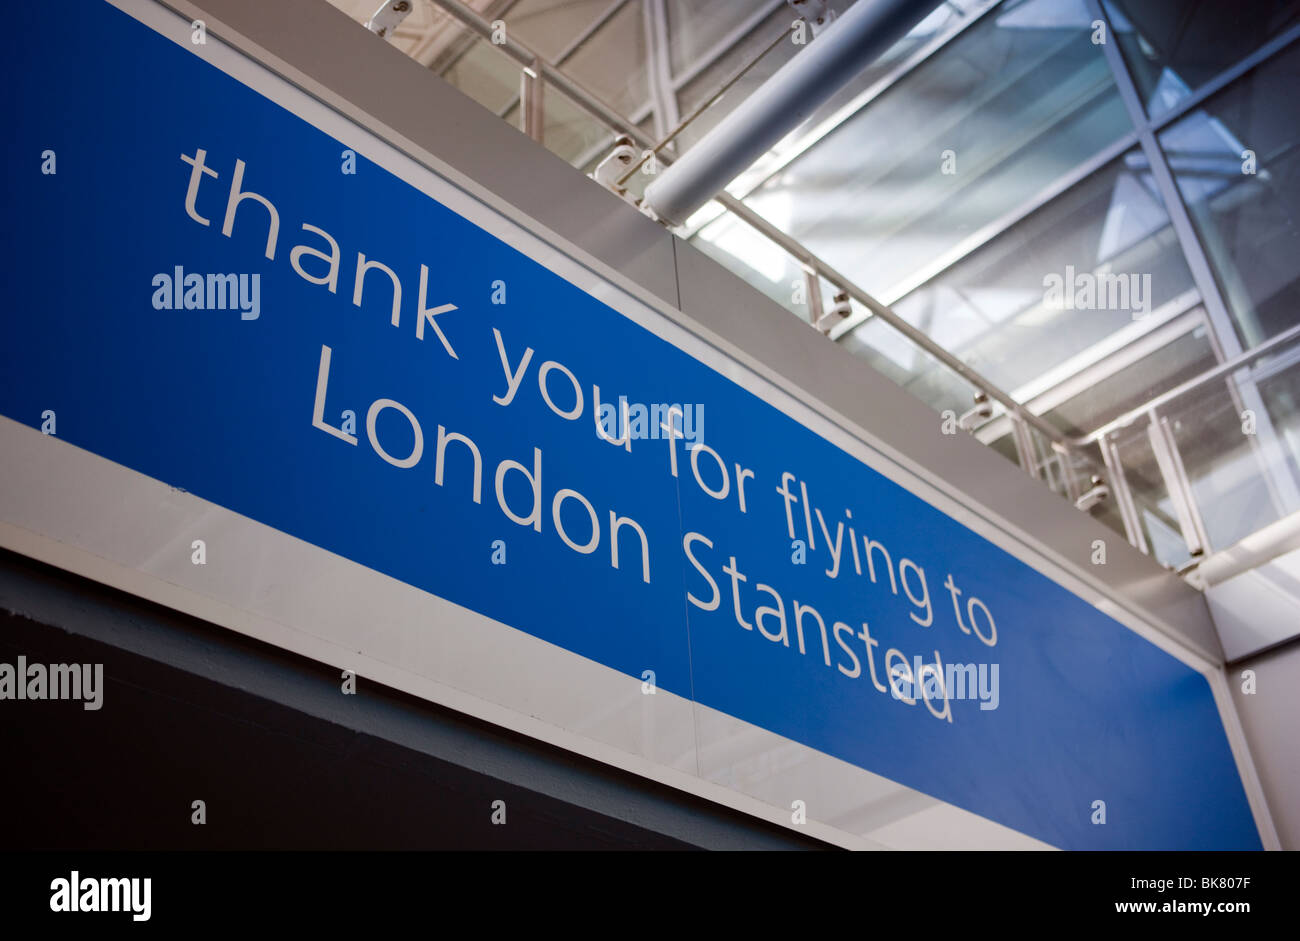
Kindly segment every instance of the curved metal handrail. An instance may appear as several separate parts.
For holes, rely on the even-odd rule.
[[[1278,334],[1261,344],[1194,377],[1132,409],[1085,435],[1070,439],[1070,444],[1076,448],[1087,447],[1113,431],[1126,426],[1150,412],[1215,379],[1232,372],[1294,339],[1300,338],[1300,323]]]

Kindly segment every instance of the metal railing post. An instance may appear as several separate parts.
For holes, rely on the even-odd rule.
[[[1195,502],[1190,482],[1180,456],[1168,419],[1152,411],[1147,431],[1150,444],[1177,517],[1182,534],[1191,557],[1199,557],[1208,552],[1210,547],[1209,539]]]
[[[1062,481],[1067,497],[1071,503],[1076,505],[1082,492],[1076,479],[1071,461],[1071,452],[1058,443],[1053,442],[1052,450],[1056,457],[1056,461],[1060,471]]]
[[[1137,508],[1125,473],[1116,442],[1112,436],[1107,435],[1098,440],[1098,444],[1108,475],[1108,481],[1125,529],[1127,541],[1144,554],[1150,554],[1150,550]]]
[[[540,60],[535,59],[532,64],[521,69],[520,97],[521,103],[521,130],[528,136],[539,143],[543,143],[544,131],[544,107],[543,103],[544,81]]]
[[[1039,463],[1031,431],[1021,419],[1013,413],[1007,413],[1011,426],[1013,441],[1016,447],[1019,463],[1023,470],[1032,477],[1039,478]]]
[[[819,327],[824,313],[821,293],[820,278],[814,268],[804,267],[805,287],[807,294],[807,305],[811,326]]]

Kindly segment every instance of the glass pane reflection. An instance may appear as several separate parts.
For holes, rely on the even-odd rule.
[[[1114,26],[1120,49],[1152,118],[1170,110],[1189,95],[1281,33],[1300,22],[1300,1],[1242,0],[1190,3],[1185,0],[1105,0],[1105,9]]]
[[[981,228],[1032,198],[1055,180],[1132,130],[1109,69],[1090,39],[1090,18],[1081,2],[1030,0],[1004,3],[784,169],[746,200],[753,208],[874,294],[883,294]]]
[[[1242,346],[1251,347],[1300,321],[1300,94],[1300,46],[1291,46],[1161,133],[1160,141],[1233,317]]]
[[[895,305],[894,310],[1004,389],[1015,389],[1191,289],[1191,276],[1140,151],[1133,151],[1107,166]],[[860,353],[879,368],[882,357],[907,365],[884,344],[885,325],[869,322],[857,329]],[[1050,284],[1055,277],[1076,285],[1069,300],[1052,294]],[[1096,290],[1118,278],[1131,288],[1126,305],[1118,292]],[[1091,305],[1077,285],[1094,286]]]

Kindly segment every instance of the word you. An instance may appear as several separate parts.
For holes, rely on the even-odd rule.
[[[625,395],[619,395],[617,411],[612,401],[602,401],[600,385],[591,386],[592,413],[597,437],[630,452],[632,440],[683,440],[688,448],[702,446],[704,411],[703,404],[629,404]],[[535,371],[541,399],[555,415],[568,421],[578,421],[584,410],[584,388],[572,371],[557,360],[545,360]],[[515,400],[535,353],[532,347],[525,348],[516,365],[512,365],[500,330],[493,328],[506,386],[501,395],[493,395],[493,402],[508,407]],[[553,382],[560,390],[561,404],[557,404],[551,378],[557,373],[564,378]],[[674,453],[673,473],[676,474],[675,447],[673,443]],[[574,404],[566,407],[570,398]]]

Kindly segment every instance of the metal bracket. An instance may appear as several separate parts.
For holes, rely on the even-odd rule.
[[[795,14],[802,18],[808,23],[814,38],[827,26],[834,20],[834,11],[830,8],[828,0],[787,0],[787,4]]]
[[[991,417],[993,412],[993,407],[985,391],[979,390],[973,396],[975,407],[962,414],[958,420],[958,424],[963,430],[971,432],[978,423]]]
[[[1110,498],[1110,490],[1106,483],[1099,476],[1091,475],[1089,488],[1075,499],[1075,505],[1080,511],[1087,512]]]
[[[638,158],[640,153],[635,146],[633,140],[627,136],[621,136],[616,139],[614,148],[596,167],[589,177],[631,205],[638,206],[638,201],[618,181]]]
[[[849,317],[852,312],[850,297],[846,291],[838,291],[833,298],[833,306],[830,311],[819,316],[814,324],[822,333],[828,335],[833,326]]]
[[[413,0],[390,0],[379,7],[365,24],[365,28],[382,38],[386,38],[389,32],[394,29],[409,16],[413,9]]]

